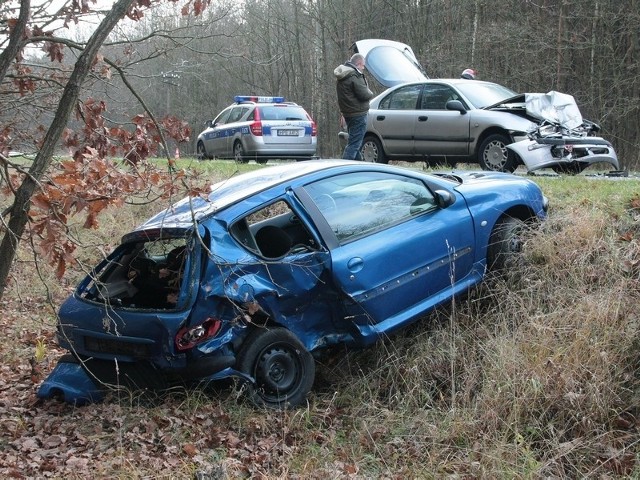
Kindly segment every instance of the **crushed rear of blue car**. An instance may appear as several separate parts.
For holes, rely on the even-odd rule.
[[[388,165],[332,160],[319,160],[264,168],[214,184],[207,199],[190,196],[154,216],[122,238],[120,245],[86,277],[59,309],[58,343],[68,351],[38,391],[41,398],[60,397],[71,403],[99,402],[112,387],[162,390],[178,384],[208,382],[230,376],[246,381],[248,397],[256,405],[278,408],[303,404],[314,382],[316,356],[335,344],[363,347],[423,317],[426,313],[481,282],[490,268],[504,268],[519,249],[518,237],[524,224],[544,219],[548,202],[536,184],[526,178],[494,172],[460,172],[428,174]]]

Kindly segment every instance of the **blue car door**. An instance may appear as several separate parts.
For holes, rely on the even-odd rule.
[[[412,177],[378,172],[359,172],[329,178],[305,187],[325,218],[335,242],[330,248],[333,279],[346,296],[345,308],[363,336],[372,336],[395,329],[450,297],[468,279],[474,263],[474,231],[471,217],[464,200],[459,198],[445,208],[438,206],[437,195],[420,180]]]

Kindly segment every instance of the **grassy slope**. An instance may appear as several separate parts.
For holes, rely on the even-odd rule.
[[[319,367],[318,379],[307,408],[286,412],[257,411],[247,406],[233,388],[177,392],[157,401],[124,394],[103,403],[80,408],[35,400],[35,389],[60,355],[53,337],[56,306],[82,273],[73,271],[61,286],[41,263],[37,274],[27,252],[15,269],[16,280],[1,307],[5,341],[0,348],[0,476],[75,478],[187,478],[200,471],[218,478],[437,478],[449,475],[468,478],[558,478],[638,476],[638,382],[640,311],[640,186],[637,181],[613,181],[580,177],[534,177],[551,200],[549,221],[527,241],[521,271],[510,272],[507,278],[494,280],[400,334],[362,352],[338,352]],[[122,234],[158,208],[150,206],[110,212],[98,232],[82,232],[84,261],[89,265]],[[212,178],[232,174],[235,166],[205,162]]]

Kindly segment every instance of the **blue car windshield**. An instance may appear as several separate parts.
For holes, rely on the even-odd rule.
[[[476,108],[484,108],[488,106],[494,105],[518,95],[517,92],[498,84],[486,82],[471,81],[467,81],[456,84],[456,86],[471,104]]]

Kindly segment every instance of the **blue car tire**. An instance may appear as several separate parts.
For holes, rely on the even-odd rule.
[[[250,401],[255,405],[260,407],[275,408],[295,407],[304,402],[313,385],[315,374],[315,362],[312,356],[293,333],[283,327],[273,328],[266,327],[256,329],[245,341],[238,357],[237,365],[239,370],[255,379],[255,384],[248,384],[248,393]]]
[[[526,225],[523,221],[517,218],[506,216],[502,216],[497,222],[492,231],[488,247],[487,258],[487,265],[489,269],[499,272],[514,268],[518,266],[518,257],[522,250],[522,246],[523,242],[522,235]]]

